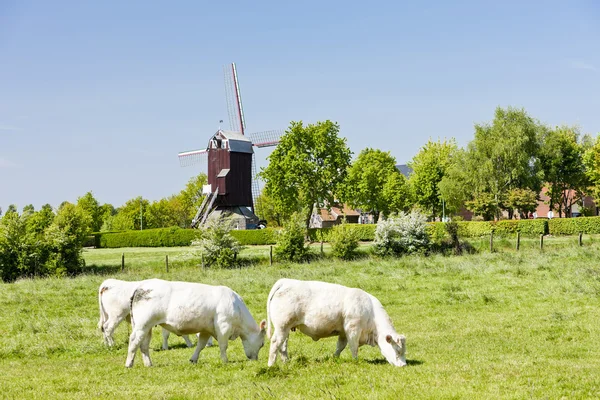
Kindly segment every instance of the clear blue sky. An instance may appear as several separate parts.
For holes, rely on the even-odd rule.
[[[0,206],[4,211],[10,203],[57,206],[64,200],[73,202],[91,189],[99,201],[117,206],[138,195],[153,201],[179,192],[198,168],[180,168],[176,153],[204,146],[222,118],[228,122],[221,66],[236,61],[249,132],[287,127],[290,120],[312,122],[328,119],[337,121],[354,154],[367,147],[389,150],[400,164],[409,161],[429,138],[455,137],[462,147],[473,138],[473,123],[491,121],[496,106],[522,106],[534,117],[548,124],[578,124],[584,133],[600,133],[600,4],[593,0],[553,1],[369,1],[236,2],[56,1],[0,0]],[[258,149],[259,164],[263,166],[269,151]]]

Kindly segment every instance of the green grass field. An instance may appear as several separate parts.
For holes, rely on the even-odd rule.
[[[91,273],[74,278],[24,280],[0,286],[0,397],[25,399],[38,398],[212,398],[216,399],[291,398],[410,398],[464,398],[485,399],[508,398],[600,398],[600,241],[588,238],[584,247],[577,246],[577,238],[548,238],[544,252],[539,251],[537,239],[525,240],[519,253],[512,250],[513,241],[498,242],[498,251],[458,257],[431,256],[384,260],[368,258],[352,262],[325,260],[302,264],[267,264],[269,247],[247,248],[241,256],[260,260],[254,266],[228,270],[201,269],[198,261],[187,256],[188,248],[86,250],[84,254]],[[218,347],[204,349],[196,366],[188,362],[193,350],[185,347],[182,339],[172,335],[169,343],[175,348],[160,352],[160,330],[155,327],[151,353],[154,366],[146,369],[138,355],[134,369],[124,368],[129,327],[125,322],[116,331],[116,348],[105,348],[98,328],[97,289],[102,280],[109,277],[136,280],[153,277],[227,285],[241,294],[257,321],[266,318],[265,301],[272,284],[281,277],[329,281],[362,288],[379,298],[391,317],[398,332],[406,335],[408,367],[396,368],[388,364],[376,348],[362,347],[355,362],[347,349],[338,360],[332,357],[336,344],[335,337],[315,342],[298,332],[291,334],[289,344],[291,362],[267,369],[268,344],[262,349],[258,363],[246,360],[239,339],[229,344],[229,365],[221,364]],[[120,272],[121,252],[126,254],[126,271]],[[165,257],[168,253],[170,269],[165,272]]]

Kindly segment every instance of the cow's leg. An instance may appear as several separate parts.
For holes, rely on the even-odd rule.
[[[170,335],[170,332],[167,330],[163,328],[162,329],[162,340],[163,338],[162,345],[162,350],[168,350],[169,346],[168,345],[168,339]]]
[[[125,366],[129,368],[133,366],[136,352],[145,336],[145,332],[140,329],[134,329],[130,336],[129,341],[128,354]]]
[[[353,332],[347,335],[347,341],[349,345],[351,353],[353,358],[356,359],[358,358],[358,350],[359,346],[360,332]]]
[[[142,358],[145,366],[148,367],[152,366],[152,362],[151,362],[149,350],[152,334],[152,329],[150,329],[148,333],[141,342],[140,345],[140,349],[142,354]]]
[[[105,343],[109,346],[114,346],[114,341],[113,334],[118,325],[125,319],[121,316],[114,317],[110,316],[109,317],[102,327]]]
[[[219,335],[217,338],[219,344],[220,350],[221,360],[222,358],[223,363],[228,363],[227,353],[226,353],[228,346],[228,337],[227,337],[223,335]]]
[[[204,333],[202,334],[198,334],[198,340],[197,344],[196,349],[190,360],[190,362],[195,363],[197,363],[201,350],[205,347],[207,341],[209,340],[210,336],[209,334]]]
[[[289,358],[288,355],[288,344],[289,334],[288,334],[285,339],[282,343],[280,349],[281,356],[281,360],[284,362],[287,362]]]
[[[275,364],[277,357],[277,353],[280,352],[282,353],[282,360],[286,360],[287,360],[287,341],[289,334],[289,330],[281,330],[277,327],[276,327],[272,336],[271,341],[269,353],[269,357],[268,366],[271,366]],[[286,344],[285,351],[285,359],[284,359],[283,348],[284,342]]]
[[[194,346],[190,339],[188,335],[182,335],[182,337],[184,340],[188,348],[190,348]]]
[[[344,336],[340,335],[338,338],[336,350],[334,354],[335,357],[339,357],[342,352],[345,348],[348,342],[347,338]]]
[[[211,347],[215,344],[213,342],[213,338],[214,337],[210,336],[206,344],[206,347]]]

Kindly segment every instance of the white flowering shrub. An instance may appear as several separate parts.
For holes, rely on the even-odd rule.
[[[374,242],[375,252],[380,255],[394,255],[396,256],[424,251],[428,249],[430,241],[426,229],[426,216],[418,212],[413,211],[409,214],[401,212],[400,214],[391,216],[385,220],[380,220],[377,225]]]
[[[192,245],[200,250],[204,258],[205,265],[208,267],[214,267],[225,268],[230,267],[236,262],[236,254],[240,252],[243,248],[235,238],[229,233],[231,229],[228,223],[218,220],[211,220],[206,228],[202,231],[201,239],[197,241],[193,241]]]

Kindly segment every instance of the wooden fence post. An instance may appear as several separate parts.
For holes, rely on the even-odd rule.
[[[582,232],[580,232],[579,235],[579,246],[582,246],[583,245],[582,240]]]
[[[167,273],[169,272],[169,268],[168,255],[166,255],[165,258],[166,271]]]
[[[542,234],[540,234],[540,250],[543,250],[543,239],[544,235]]]
[[[493,230],[490,234],[490,252],[493,252]]]
[[[324,254],[323,247],[323,238],[321,241],[320,248],[321,256],[325,255]]]
[[[121,264],[121,272],[124,272],[125,261],[125,257],[124,253],[122,253]]]
[[[205,254],[201,253],[201,263],[203,271],[205,268],[204,259],[204,255]]]
[[[520,232],[517,232],[516,249],[518,252],[520,248]]]
[[[269,259],[271,267],[273,264],[273,247],[271,244],[270,248]]]

